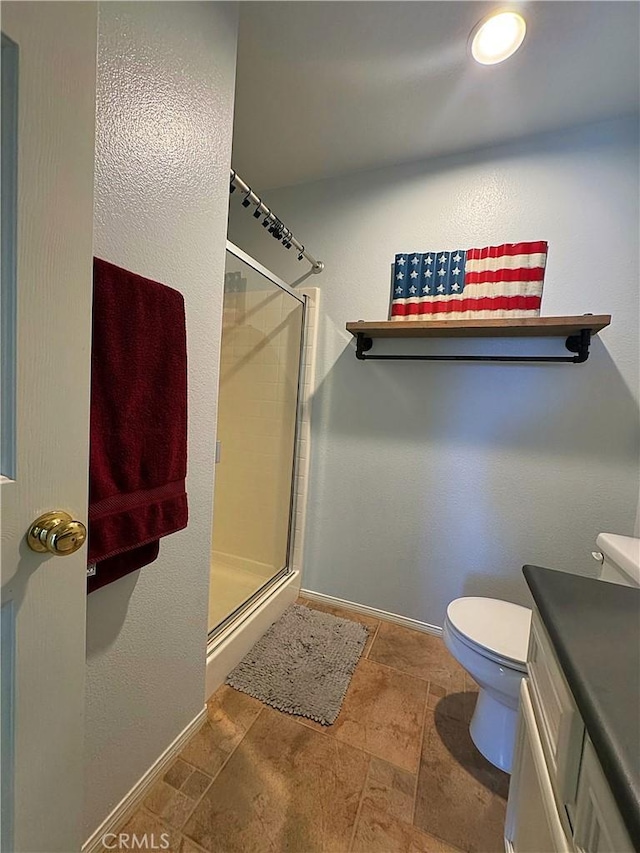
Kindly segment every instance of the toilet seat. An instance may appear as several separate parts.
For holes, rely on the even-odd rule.
[[[476,654],[499,667],[523,674],[527,674],[527,666],[526,662],[517,662],[509,658],[499,656],[479,644],[472,641],[457,631],[447,619],[445,625],[450,635],[454,637],[464,646]]]
[[[447,620],[449,628],[463,643],[489,659],[503,666],[525,672],[532,611],[528,608],[501,600],[479,597],[468,597],[452,600],[447,609]]]

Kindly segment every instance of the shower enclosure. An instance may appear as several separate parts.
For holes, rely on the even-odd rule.
[[[227,247],[222,330],[212,554],[209,607],[209,631],[212,638],[268,588],[291,570],[292,520],[294,505],[295,454],[304,330],[305,299],[231,243]]]

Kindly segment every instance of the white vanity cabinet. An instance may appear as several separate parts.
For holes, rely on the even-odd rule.
[[[519,724],[509,796],[506,825],[506,850],[521,853],[550,853],[554,851],[570,853],[573,849],[557,810],[551,781],[534,712],[527,680],[523,679],[521,687]]]
[[[510,853],[633,853],[634,849],[571,693],[537,611],[533,617],[528,659],[529,676],[522,681],[518,729],[505,828],[505,849]]]
[[[625,853],[634,849],[629,838],[591,742],[587,739],[584,747],[577,795],[574,840],[576,850],[585,853]]]

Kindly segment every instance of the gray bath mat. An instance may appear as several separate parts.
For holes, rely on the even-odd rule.
[[[271,627],[226,679],[227,684],[258,699],[280,711],[309,718],[325,725],[331,725],[338,715],[348,686],[367,639],[367,630],[363,625],[293,603]]]

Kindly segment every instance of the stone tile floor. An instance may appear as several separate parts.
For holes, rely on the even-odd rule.
[[[467,730],[478,690],[436,637],[349,611],[301,599],[302,604],[364,623],[370,635],[335,724],[329,727],[276,711],[245,695],[223,685],[208,703],[208,721],[191,740],[120,832],[140,836],[145,833],[172,853],[419,853],[491,853],[503,850],[503,828],[509,777],[489,764],[474,747]]]

